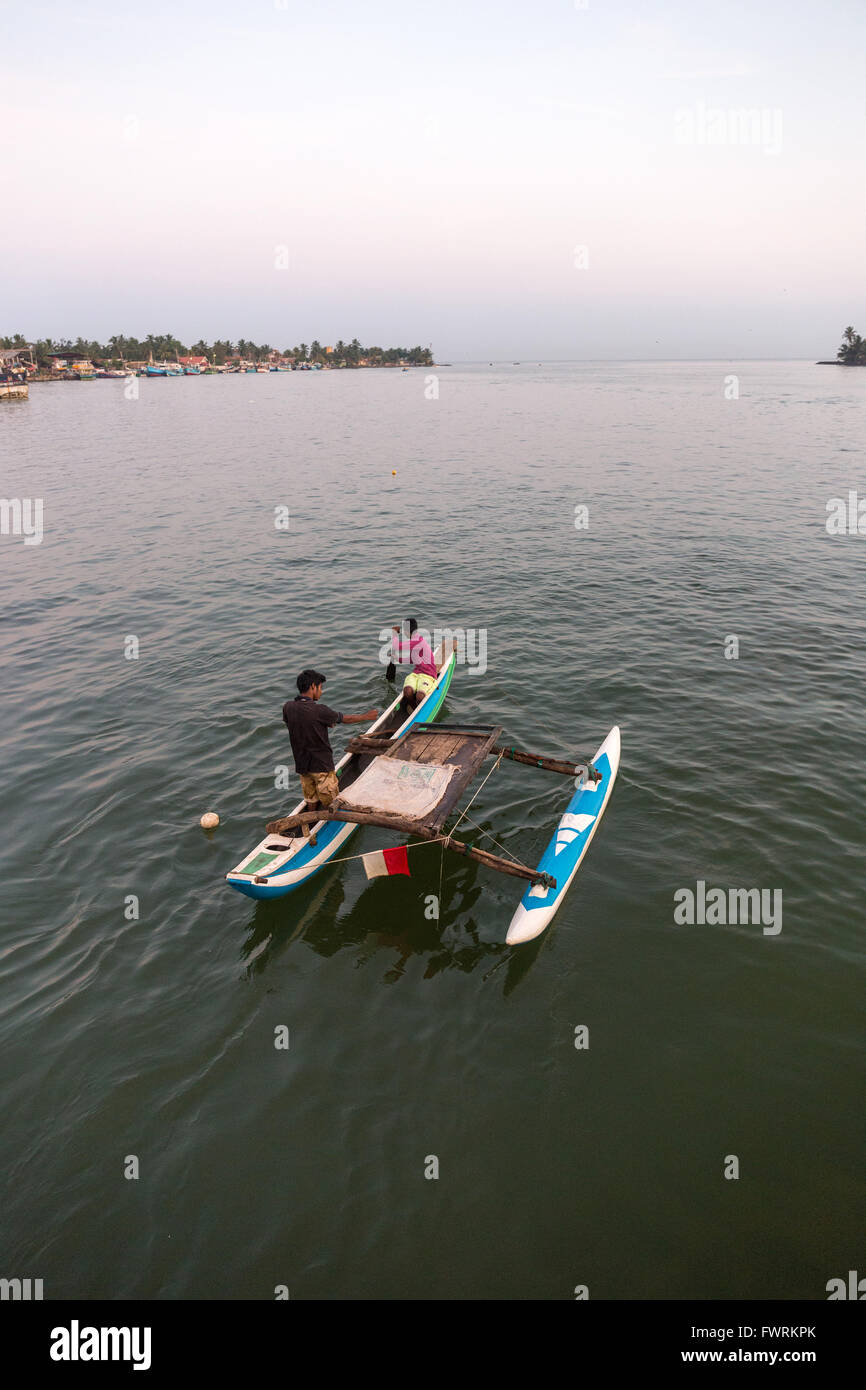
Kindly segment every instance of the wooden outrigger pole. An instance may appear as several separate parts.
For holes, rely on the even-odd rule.
[[[269,834],[284,835],[305,825],[330,820],[377,826],[410,835],[416,835],[428,841],[441,841],[445,847],[501,872],[549,887],[556,887],[555,878],[521,864],[445,835],[432,833],[412,819],[344,808],[334,811],[327,808],[285,817],[269,822],[266,828]],[[266,877],[255,880],[266,882]]]
[[[575,777],[585,770],[590,780],[595,781],[600,780],[600,775],[594,768],[591,761],[587,758],[577,762],[566,761],[524,751],[501,745],[494,744],[489,750],[491,755],[500,756],[527,765],[534,766],[563,775]],[[391,740],[365,735],[361,735],[354,738],[348,745],[348,752],[383,751],[389,747]]]
[[[438,841],[451,850],[495,870],[553,890],[557,880],[548,873],[459,840],[443,831],[444,822],[487,756],[505,758],[574,778],[584,770],[592,783],[601,778],[589,759],[576,763],[519,750],[496,742],[502,728],[484,725],[442,725],[418,724],[397,740],[364,735],[352,739],[347,751],[367,761],[367,768],[378,762],[401,763],[448,772],[445,788],[422,816],[407,816],[384,805],[357,804],[360,783],[353,788],[352,804],[347,804],[341,793],[330,807],[301,812],[273,820],[266,825],[269,835],[290,836],[310,825],[324,821],[337,821],[373,825],[430,841]],[[256,877],[256,882],[267,883],[267,875]]]

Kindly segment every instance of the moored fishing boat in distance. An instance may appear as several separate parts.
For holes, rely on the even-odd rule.
[[[4,373],[0,370],[0,399],[27,399],[29,395],[29,385],[26,381],[14,380],[6,377]]]
[[[28,348],[20,349],[0,350],[0,399],[27,399],[29,395],[29,384],[27,378],[27,365],[22,359],[25,352],[30,359],[30,366],[33,367],[32,351]]]

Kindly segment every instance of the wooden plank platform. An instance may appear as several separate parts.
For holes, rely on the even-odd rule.
[[[352,740],[347,750],[370,763],[387,760],[454,768],[439,802],[421,818],[349,804],[338,796],[329,808],[292,815],[269,823],[268,833],[284,835],[303,825],[318,821],[337,820],[392,829],[408,836],[417,835],[425,839],[436,839],[450,814],[489,754],[506,752],[495,745],[502,732],[501,726],[418,724],[396,740],[363,735]],[[556,880],[546,873],[446,836],[445,847],[501,872],[550,887],[556,887]]]
[[[416,822],[419,834],[437,834],[460,799],[467,786],[475,776],[502,732],[501,726],[420,724],[411,728],[397,740],[387,742],[378,753],[379,758],[437,766],[451,765],[456,769],[443,796],[432,812]],[[337,813],[344,807],[338,797],[331,808]],[[374,741],[358,739],[359,751]]]

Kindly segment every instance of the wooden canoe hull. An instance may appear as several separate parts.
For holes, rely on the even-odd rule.
[[[225,878],[231,886],[246,896],[258,899],[269,899],[283,896],[307,881],[341,850],[357,828],[357,824],[333,821],[319,822],[313,827],[316,838],[315,847],[301,840],[284,840],[281,836],[267,835]],[[456,652],[452,651],[441,671],[436,686],[400,728],[401,734],[417,723],[433,721],[441,711],[455,670]],[[402,688],[400,694],[367,731],[370,735],[383,729],[399,704],[402,694]],[[337,765],[338,777],[354,756],[348,752]],[[302,800],[292,814],[300,814],[306,807]],[[255,882],[256,877],[266,878],[267,882]]]

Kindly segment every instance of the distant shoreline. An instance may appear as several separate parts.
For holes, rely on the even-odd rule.
[[[286,375],[291,373],[338,372],[388,370],[394,372],[439,369],[450,364],[409,364],[377,363],[355,368],[340,367],[328,364],[323,364],[313,369],[298,367],[275,370],[224,370],[218,369],[202,370],[191,375],[205,377],[242,377],[246,379],[250,375]],[[126,372],[118,372],[109,377],[92,374],[83,377],[75,375],[41,371],[28,376],[28,384],[67,383],[71,381],[112,379],[119,380],[141,379],[146,380],[159,380],[160,376],[150,376],[143,370],[131,369]],[[178,379],[184,379],[187,374],[171,373]]]
[[[14,337],[0,337],[0,362],[26,371],[30,379],[76,379],[112,376],[119,373],[143,376],[193,375],[340,369],[351,370],[384,367],[403,369],[434,366],[432,346],[365,346],[355,337],[349,343],[339,338],[334,345],[325,345],[316,340],[281,349],[240,338],[236,343],[226,339],[210,343],[200,340],[190,347],[171,335],[149,335],[143,340],[116,334],[105,343],[78,338],[75,342],[40,339],[30,343],[17,333]]]

